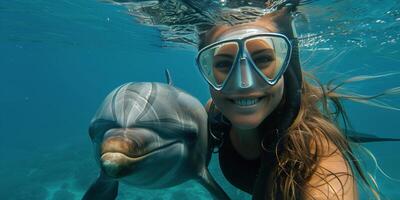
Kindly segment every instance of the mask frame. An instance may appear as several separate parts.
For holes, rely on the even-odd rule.
[[[229,80],[230,79],[235,68],[240,67],[241,63],[240,62],[244,59],[257,74],[259,76],[263,79],[264,82],[271,86],[275,85],[282,76],[288,67],[290,60],[292,52],[292,40],[288,39],[285,35],[278,33],[255,33],[257,34],[252,34],[241,38],[237,38],[222,40],[211,44],[206,46],[199,51],[196,57],[196,63],[200,72],[205,80],[207,81],[209,85],[213,87],[215,90],[219,91],[223,90]],[[246,45],[246,41],[257,37],[272,37],[272,38],[276,37],[284,40],[287,46],[287,53],[283,63],[280,70],[277,74],[274,79],[269,79],[257,66],[252,59],[250,54],[247,49]],[[205,72],[202,68],[200,60],[203,53],[208,50],[224,43],[237,43],[238,49],[233,62],[232,66],[229,71],[225,79],[221,85],[218,85],[209,79]],[[240,85],[235,87],[241,87]]]

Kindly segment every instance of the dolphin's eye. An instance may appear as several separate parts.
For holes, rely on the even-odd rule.
[[[119,126],[112,121],[100,119],[92,123],[89,128],[89,135],[92,141],[102,140],[105,133],[109,130],[113,128],[118,128]]]

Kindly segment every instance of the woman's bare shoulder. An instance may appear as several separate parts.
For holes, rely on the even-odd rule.
[[[309,180],[306,184],[305,191],[305,199],[322,200],[357,200],[358,196],[356,182],[352,172],[351,168],[348,163],[343,154],[334,144],[328,141],[323,141],[321,148],[325,148],[323,155],[319,155],[320,157],[315,170],[313,174]]]

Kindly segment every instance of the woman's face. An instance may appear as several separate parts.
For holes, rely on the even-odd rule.
[[[258,127],[263,120],[279,105],[283,95],[284,85],[283,76],[275,85],[263,87],[255,87],[244,89],[228,91],[218,91],[211,87],[210,88],[210,93],[215,104],[222,114],[228,118],[234,127],[241,129],[252,129]],[[267,76],[276,73],[273,71],[274,67],[269,67],[267,66],[276,65],[280,61],[274,58],[274,53],[271,51],[272,47],[268,42],[256,41],[252,42],[247,42],[246,46],[249,54],[250,54],[257,66],[266,66],[263,68],[258,68]],[[226,79],[227,71],[224,67],[224,63],[227,63],[227,58],[233,58],[237,51],[237,45],[225,45],[224,47],[215,52],[213,63],[217,67],[213,67],[213,71],[216,80],[219,84]],[[221,30],[215,31],[206,38],[211,43],[219,41],[232,33],[245,29],[254,28],[261,29],[265,29],[266,32],[274,32],[273,28],[253,22],[254,23],[243,24],[229,27],[225,26],[220,28]]]

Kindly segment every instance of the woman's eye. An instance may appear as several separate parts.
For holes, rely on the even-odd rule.
[[[226,70],[230,69],[233,63],[231,62],[233,61],[228,60],[225,60],[221,61],[217,61],[214,65],[214,67],[218,69],[219,70]]]
[[[262,65],[264,66],[269,63],[275,60],[274,59],[272,56],[259,56],[254,58],[253,59],[254,63],[257,65]]]

